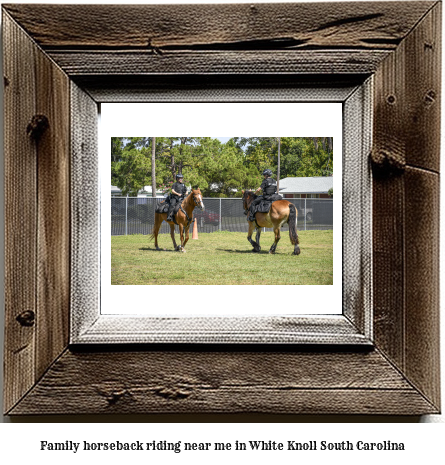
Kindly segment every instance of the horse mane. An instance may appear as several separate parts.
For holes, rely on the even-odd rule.
[[[253,199],[256,199],[258,197],[252,189],[247,189],[244,191],[247,195],[248,194],[252,195]]]
[[[190,200],[194,191],[199,191],[200,193],[200,189],[199,187],[195,189],[192,187],[190,191],[187,195],[188,196],[184,197],[183,203],[186,202],[190,202]]]

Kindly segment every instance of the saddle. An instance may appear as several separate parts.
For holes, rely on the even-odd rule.
[[[282,200],[283,198],[281,195],[277,194],[273,194],[267,200],[263,199],[259,202],[259,204],[255,206],[255,211],[252,213],[256,214],[258,212],[263,213],[267,213],[270,209],[272,203],[278,200]]]
[[[156,213],[160,213],[160,214],[164,213],[168,213],[170,205],[170,197],[167,197],[165,200],[157,204],[155,211]],[[174,209],[173,214],[173,221],[176,223],[175,219],[174,219],[176,215],[181,207],[182,202],[183,198],[181,198],[181,201],[177,202]]]
[[[170,205],[170,197],[167,197],[166,199],[161,202],[157,204],[155,211],[156,213],[160,213],[160,214],[164,213],[168,213],[168,212]],[[173,214],[175,216],[179,210],[183,199],[181,197],[181,201],[177,202],[175,206],[175,208]]]
[[[162,214],[163,213],[167,213],[170,205],[169,198],[167,197],[166,199],[156,205],[155,212],[158,213]]]

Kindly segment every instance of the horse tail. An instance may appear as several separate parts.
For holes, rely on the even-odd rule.
[[[297,225],[297,210],[295,206],[291,203],[289,203],[289,210],[290,210],[288,219],[289,229],[289,234],[290,240],[293,245],[299,244],[299,240],[296,227]]]

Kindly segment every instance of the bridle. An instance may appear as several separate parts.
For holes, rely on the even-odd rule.
[[[201,210],[203,210],[202,204],[202,200],[197,200],[195,194],[193,194],[193,200],[195,204],[195,206],[199,208]]]
[[[194,206],[197,207],[201,210],[203,210],[203,207],[201,207],[201,204],[203,204],[202,200],[200,202],[200,200],[196,198],[195,193],[194,195],[192,190],[191,192],[194,203]],[[201,197],[202,198],[202,194]]]

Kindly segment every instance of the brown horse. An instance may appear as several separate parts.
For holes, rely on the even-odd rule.
[[[277,200],[272,203],[270,210],[266,213],[256,212],[255,221],[249,221],[248,241],[253,245],[253,252],[260,252],[261,248],[259,244],[261,231],[262,227],[273,228],[275,236],[275,240],[269,251],[270,254],[274,254],[278,243],[280,239],[280,228],[285,223],[289,223],[289,232],[290,240],[294,247],[293,255],[300,255],[299,240],[297,230],[297,219],[298,213],[296,208],[293,204],[286,200]],[[251,204],[257,197],[250,189],[243,192],[243,207],[247,215]],[[256,230],[256,240],[252,241],[252,235],[255,228]]]
[[[170,232],[173,243],[174,249],[178,251],[186,252],[185,248],[184,248],[189,238],[189,229],[193,214],[194,207],[198,207],[200,210],[204,210],[204,206],[201,192],[199,188],[197,189],[193,189],[185,198],[181,203],[181,207],[175,216],[176,223],[178,224],[180,233],[181,245],[177,245],[175,239],[175,223],[172,221],[166,221],[170,226]],[[157,250],[161,250],[158,246],[158,235],[162,222],[167,219],[167,213],[155,213],[155,222],[152,234],[148,241],[155,240],[155,246]],[[184,237],[184,229],[185,231],[185,240]]]

